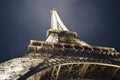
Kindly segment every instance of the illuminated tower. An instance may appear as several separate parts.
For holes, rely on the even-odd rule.
[[[32,40],[31,40],[29,45],[28,46],[28,53],[23,57],[19,58],[20,61],[24,68],[14,77],[14,79],[23,80],[27,79],[28,80],[120,80],[120,53],[119,53],[113,48],[106,47],[94,46],[90,45],[83,41],[79,39],[78,40],[77,34],[76,32],[70,31],[69,30],[63,23],[57,13],[56,9],[51,9],[51,27],[47,32],[46,38],[47,37],[46,41]]]
[[[78,40],[77,34],[76,32],[70,31],[67,28],[63,23],[57,13],[56,9],[51,9],[51,30],[50,28],[47,32],[47,37],[46,41],[41,41],[31,40],[29,47],[29,54],[30,54],[34,57],[38,57],[38,58],[42,56],[45,57],[44,61],[41,63],[36,67],[31,70],[31,71],[24,75],[22,76],[26,76],[28,75],[30,76],[38,72],[43,71],[44,73],[44,75],[40,76],[40,79],[43,80],[79,80],[84,79],[105,80],[116,79],[114,80],[120,79],[120,75],[119,77],[120,72],[120,68],[119,55],[120,55],[114,48],[102,47],[96,46],[92,46],[83,41],[79,39]]]

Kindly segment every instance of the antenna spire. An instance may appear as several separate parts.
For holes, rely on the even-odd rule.
[[[65,31],[69,31],[65,25],[63,23],[58,14],[56,9],[54,8],[53,8],[49,11],[51,11],[51,29],[61,30],[62,32],[62,30]]]

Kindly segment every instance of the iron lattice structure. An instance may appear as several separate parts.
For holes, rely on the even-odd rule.
[[[41,62],[36,66],[32,68],[18,79],[18,80],[22,80],[26,79],[31,80],[120,80],[120,54],[113,48],[96,46],[92,46],[83,41],[79,39],[78,40],[77,34],[76,32],[70,31],[65,26],[58,15],[56,9],[51,9],[51,30],[50,28],[47,32],[47,37],[46,41],[31,40],[29,45],[28,48],[28,53],[26,56],[26,57],[43,58],[43,62]]]

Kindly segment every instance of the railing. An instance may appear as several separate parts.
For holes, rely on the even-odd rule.
[[[73,44],[59,43],[54,43],[42,41],[39,41],[31,40],[31,42],[28,48],[29,50],[27,51],[32,52],[40,52],[41,51],[46,52],[45,50],[47,50],[47,52],[51,52],[55,52],[55,51],[59,52],[63,54],[62,52],[67,50],[68,52],[66,53],[77,53],[78,51],[78,53],[82,52],[85,53],[83,52],[93,53],[97,53],[105,55],[108,55],[115,56],[119,53],[113,48],[105,47],[91,46],[86,46]]]

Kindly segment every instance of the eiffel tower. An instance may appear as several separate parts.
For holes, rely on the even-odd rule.
[[[24,56],[18,59],[22,61],[22,64],[25,63],[25,58],[27,63],[27,64],[25,68],[22,72],[18,73],[16,78],[14,79],[21,80],[65,80],[120,80],[120,53],[118,52],[113,48],[107,47],[93,46],[79,39],[76,32],[71,31],[64,25],[57,12],[55,8],[51,9],[51,27],[47,32],[46,38],[47,37],[46,41],[32,40],[31,40],[29,45],[28,46],[28,53]],[[32,63],[29,67],[29,61],[32,61]],[[22,60],[24,57],[24,61]]]

